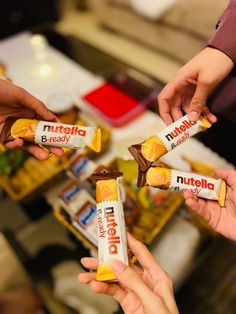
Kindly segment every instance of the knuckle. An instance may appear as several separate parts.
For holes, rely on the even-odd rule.
[[[24,88],[17,86],[15,86],[14,89],[15,95],[18,99],[22,99],[26,93],[26,90]]]
[[[186,71],[184,67],[180,69],[179,69],[176,74],[174,79],[180,81],[186,80],[189,76],[187,71]]]
[[[162,92],[157,96],[157,100],[159,105],[162,104],[162,103],[165,99],[164,92]]]
[[[196,110],[197,110],[197,111],[202,109],[205,105],[205,100],[203,98],[197,97],[194,96],[191,103],[191,109]]]
[[[167,272],[164,272],[164,274],[163,279],[167,286],[171,289],[173,289],[173,283],[170,277]]]
[[[147,250],[146,246],[142,243],[140,241],[136,240],[137,241],[136,246],[137,248],[140,252],[145,251]]]
[[[209,76],[207,76],[204,74],[200,74],[198,78],[198,82],[202,85],[206,87],[209,87],[213,85],[215,81],[213,77]]]

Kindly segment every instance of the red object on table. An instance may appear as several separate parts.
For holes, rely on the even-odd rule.
[[[145,111],[145,107],[137,100],[131,97],[115,87],[112,84],[106,83],[99,87],[83,97],[108,123],[115,127],[120,127],[130,122],[141,114]]]

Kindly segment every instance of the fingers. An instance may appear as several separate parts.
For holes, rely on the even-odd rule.
[[[47,149],[44,149],[34,144],[30,144],[26,143],[24,147],[26,148],[26,150],[38,159],[41,160],[45,160],[49,158],[50,152],[54,154],[54,155],[58,157],[62,157],[64,153],[63,149],[58,147],[52,147],[48,146]],[[13,149],[22,147],[24,145],[24,141],[23,140],[19,138],[5,144],[5,147],[8,149]]]
[[[187,206],[188,206],[195,212],[205,220],[215,229],[218,223],[219,218],[220,214],[220,207],[216,201],[206,200],[201,199],[199,198],[195,195],[189,192],[184,192],[184,195]]]
[[[92,291],[96,293],[109,295],[115,298],[118,302],[122,302],[122,299],[125,295],[125,291],[117,284],[96,281],[96,274],[95,272],[91,273],[87,272],[89,273],[79,273],[78,278],[79,282],[85,284],[89,284],[90,287]]]
[[[122,288],[119,284],[115,283],[110,283],[100,282],[93,280],[89,284],[92,291],[99,294],[104,294],[112,296],[117,302],[119,302],[122,307],[125,305],[126,301],[127,291]]]
[[[201,81],[199,77],[197,84],[196,89],[196,90],[193,96],[190,104],[190,108],[189,119],[196,121],[198,120],[201,113],[206,105],[206,101],[209,93],[210,91],[210,85],[207,84]]]
[[[94,270],[93,271],[97,270],[98,264],[98,259],[96,258],[88,257],[84,257],[86,258],[82,258],[81,261],[82,265],[86,268],[90,270]],[[130,267],[140,276],[142,276],[143,272],[140,268],[133,264],[131,264]]]
[[[55,155],[55,156],[60,158],[61,157],[65,154],[64,153],[63,149],[59,147],[47,146],[47,150],[49,150],[49,152],[50,152]]]
[[[24,146],[26,150],[30,153],[35,157],[40,160],[45,160],[49,158],[49,152],[47,152],[43,149],[41,148],[37,145],[32,144],[28,144]]]
[[[173,296],[173,286],[172,282],[169,277],[166,273],[161,267],[147,248],[147,247],[140,242],[136,240],[129,234],[127,234],[128,244],[134,254],[137,258],[141,265],[147,270],[149,274],[152,279],[150,284],[151,288],[155,286],[155,294],[162,298],[163,302],[165,303],[167,307],[172,309],[176,309],[176,305]],[[141,271],[134,270],[139,276]]]
[[[96,293],[109,295],[113,297],[119,302],[121,302],[122,298],[122,295],[124,298],[125,294],[125,291],[115,283],[110,283],[100,282],[93,280],[89,283],[91,290]],[[118,296],[118,300],[117,298]]]
[[[149,251],[146,246],[134,238],[131,234],[127,233],[127,236],[128,244],[130,248],[142,266],[143,267],[148,270],[153,270],[154,268],[156,272],[160,274],[165,274],[164,272],[154,257]]]
[[[209,111],[208,107],[205,106],[202,112],[203,112],[203,113],[210,122],[211,123],[213,124],[217,122],[217,117]]]
[[[186,203],[188,207],[192,209],[194,212],[200,216],[209,223],[210,223],[212,217],[211,214],[206,205],[206,204],[205,200],[203,204],[199,204],[201,203],[199,202],[203,200],[196,200],[195,198],[191,197],[190,197],[186,199]]]
[[[179,119],[183,116],[181,108],[183,99],[182,100],[182,96],[181,94],[177,94],[174,98],[174,100],[172,102],[170,110],[171,111],[171,115],[173,119],[174,121],[175,119],[175,121]]]
[[[231,169],[232,170],[227,170],[215,169],[215,173],[217,177],[224,180],[225,182],[226,180],[227,185],[228,185],[233,188],[236,187],[236,171]]]
[[[16,139],[12,141],[5,144],[5,146],[6,148],[11,149],[18,148],[23,146],[24,142],[22,139]]]
[[[158,97],[159,111],[161,117],[167,125],[171,124],[174,120],[178,120],[183,116],[182,111],[182,107],[184,103],[184,99],[193,89],[193,87],[195,91],[195,80],[189,80],[185,74],[179,72],[173,80],[168,84],[164,88]]]
[[[89,272],[85,273],[80,273],[78,277],[79,282],[80,282],[84,284],[89,284],[92,291],[96,293],[102,294],[106,294],[111,296],[115,299],[122,304],[122,300],[123,300],[126,294],[126,291],[116,283],[110,283],[100,282],[96,281],[96,273],[94,272]],[[98,266],[98,259],[96,258],[82,258],[81,261],[82,265],[87,268],[91,270],[96,270]]]
[[[92,270],[96,270],[98,266],[98,259],[96,258],[84,257],[86,258],[82,258],[81,261],[82,265],[86,268]]]
[[[173,121],[173,120],[170,113],[170,102],[174,95],[174,91],[171,86],[172,85],[167,85],[162,91],[157,98],[159,107],[159,112],[162,119],[167,125],[171,124]]]
[[[142,304],[145,306],[143,307],[149,307],[149,303],[151,298],[155,297],[159,299],[160,303],[161,301],[158,297],[153,294],[151,290],[147,287],[143,281],[134,270],[120,261],[114,261],[112,265],[112,267],[114,274],[115,274],[117,279],[121,285],[135,293],[140,299]]]
[[[203,205],[206,205],[206,201],[199,199],[197,196],[192,193],[188,191],[184,192],[183,194],[187,205],[198,214],[204,218],[206,219],[208,218],[207,213],[206,206]],[[203,202],[200,204],[201,200]],[[203,211],[202,209],[203,207]],[[202,205],[204,206],[201,206]]]
[[[19,87],[12,84],[12,87],[16,101],[16,103],[17,103],[26,107],[27,107],[32,110],[43,119],[51,121],[58,121],[57,117],[51,112],[50,112],[44,104],[39,100],[22,88]]]
[[[86,272],[84,273],[80,273],[78,276],[79,283],[80,282],[85,284],[89,284],[91,281],[96,280],[96,273],[94,272]]]

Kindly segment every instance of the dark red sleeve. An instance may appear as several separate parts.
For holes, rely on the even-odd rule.
[[[208,46],[213,47],[220,50],[226,54],[232,59],[236,66],[236,0],[231,0],[229,5],[220,18],[215,32],[208,42]]]

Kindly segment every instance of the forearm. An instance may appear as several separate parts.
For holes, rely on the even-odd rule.
[[[230,57],[233,61],[236,66],[236,0],[231,0],[229,5],[222,15],[221,16],[218,23],[217,22],[217,27],[213,35],[208,42],[208,46],[215,48],[220,50]]]

